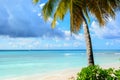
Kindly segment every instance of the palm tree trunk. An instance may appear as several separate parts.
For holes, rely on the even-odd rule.
[[[94,65],[94,60],[92,48],[92,44],[90,35],[87,22],[84,21],[83,24],[84,33],[85,37],[86,45],[88,58],[88,64],[90,65]]]

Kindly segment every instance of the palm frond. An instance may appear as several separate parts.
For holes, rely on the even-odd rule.
[[[79,31],[84,20],[83,17],[84,16],[83,13],[82,8],[76,4],[74,3],[76,2],[73,2],[73,6],[72,9],[73,7],[72,15],[73,13],[73,17],[72,22],[74,23],[71,23],[72,27],[71,26],[71,30],[73,33],[77,33]]]
[[[77,6],[81,7],[83,13],[85,18],[86,18],[88,22],[90,22],[90,18],[89,18],[87,6],[88,0],[84,0],[78,1],[80,0],[74,0],[74,2]]]
[[[44,6],[42,11],[44,19],[45,19],[46,22],[51,15],[53,18],[53,20],[51,26],[52,24],[52,28],[54,28],[56,26],[56,22],[58,19],[63,20],[65,15],[69,9],[70,13],[70,26],[71,32],[75,32],[74,33],[78,32],[80,28],[82,23],[85,21],[90,22],[89,14],[93,14],[96,18],[101,26],[105,25],[105,24],[109,19],[109,17],[115,18],[115,10],[119,8],[120,4],[120,0],[48,0],[48,1]],[[37,1],[39,0],[35,0],[33,1]]]
[[[51,15],[52,17],[52,14],[55,8],[56,4],[56,2],[59,0],[49,0],[44,6],[42,10],[43,17],[46,22]]]
[[[89,12],[94,15],[97,19],[100,25],[104,25],[105,23],[105,21],[103,17],[103,13],[99,4],[98,0],[97,1],[91,0],[90,0],[88,4],[87,4]]]
[[[52,22],[52,28],[53,26],[53,29],[56,24],[56,20],[59,18],[61,20],[63,20],[65,15],[67,12],[69,8],[70,4],[70,0],[61,0],[58,5],[54,14],[54,18]]]
[[[108,21],[110,16],[111,18],[115,19],[115,9],[117,8],[117,4],[115,0],[103,0],[105,1],[97,0],[99,1],[98,4],[99,2],[98,6],[99,5],[101,9],[100,9],[102,13],[100,14],[103,14],[103,19],[106,21]]]
[[[73,21],[73,0],[70,0],[70,9],[69,7],[70,11],[70,31],[71,33],[74,32],[74,28]]]

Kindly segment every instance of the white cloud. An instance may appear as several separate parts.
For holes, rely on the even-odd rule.
[[[64,43],[63,46],[65,47],[69,47],[71,45],[68,43]]]
[[[41,17],[41,13],[38,13],[38,16]]]
[[[90,31],[95,33],[94,34],[94,35],[100,38],[102,38],[102,35],[104,35],[104,29],[100,28],[99,24],[97,22],[93,21],[91,25]],[[103,28],[105,28],[104,26]]]
[[[115,20],[110,20],[112,21],[108,22],[106,26],[102,27],[99,26],[98,22],[93,21],[91,25],[91,28],[90,29],[94,34],[95,35],[100,38],[113,39],[120,39],[120,29],[119,28],[120,24],[117,24],[120,22],[117,20],[113,21]]]
[[[31,11],[36,12],[38,11],[34,9]]]
[[[3,44],[3,46],[0,46],[0,49],[2,47],[6,49],[27,49],[39,47],[41,43],[40,40],[41,39],[35,38],[13,38],[6,36],[7,37],[3,36],[5,37],[1,36],[0,35],[0,40],[3,41],[4,41]],[[1,44],[1,43],[0,42],[0,44]]]
[[[115,42],[120,44],[120,40],[114,40]]]
[[[71,35],[70,31],[64,31],[65,35],[65,40],[71,40],[71,39],[75,40],[84,41],[84,35],[82,33],[76,34],[72,33]]]
[[[46,3],[42,3],[38,6],[42,9],[45,4]]]
[[[6,36],[7,37],[3,36],[0,36],[0,41],[1,39],[0,45],[1,43],[0,48],[1,49],[54,49],[69,48],[76,48],[84,45],[82,45],[83,43],[83,41],[79,40],[71,39],[69,40],[63,39],[56,37],[52,39],[48,39],[36,38],[13,38]],[[66,37],[68,37],[67,35]]]
[[[41,44],[40,41],[36,41],[32,44],[35,46],[39,46]]]
[[[56,42],[59,42],[60,40],[60,38],[56,37],[55,36],[52,40]]]
[[[82,43],[78,42],[74,42],[73,45],[75,47],[83,46],[82,45]]]
[[[105,44],[108,46],[110,46],[114,45],[114,42],[106,42]]]

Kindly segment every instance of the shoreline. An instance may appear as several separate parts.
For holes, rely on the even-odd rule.
[[[83,68],[81,67],[79,68],[73,68],[61,70],[51,72],[47,73],[40,75],[42,74],[38,74],[34,75],[35,74],[31,75],[28,75],[19,77],[18,75],[18,77],[3,79],[4,80],[69,80],[73,77],[76,77],[78,72],[81,72],[79,71]],[[103,64],[99,66],[105,69],[109,68],[113,68],[118,69],[120,68],[120,62],[118,63],[104,64],[103,66]]]

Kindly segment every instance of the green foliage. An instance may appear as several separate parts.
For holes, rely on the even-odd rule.
[[[47,21],[48,20],[51,15],[52,17],[52,12],[53,14],[55,7],[56,9],[57,0],[48,0],[48,2],[46,2],[46,3],[43,7],[42,12],[44,20]]]
[[[100,26],[104,26],[107,21],[109,21],[109,17],[113,18],[114,20],[115,16],[115,10],[119,10],[120,6],[120,0],[48,0],[44,6],[42,11],[44,20],[46,21],[50,18],[48,17],[53,17],[53,20],[51,24],[53,29],[56,25],[56,22],[58,19],[63,20],[65,15],[69,10],[70,14],[70,28],[71,32],[75,33],[79,32],[79,31],[82,26],[83,22],[90,22],[90,15],[94,15],[95,17],[98,21],[100,25]],[[38,2],[38,0],[34,0],[32,1]]]
[[[114,75],[117,76],[118,80],[120,80],[120,69],[116,70],[115,69]]]
[[[118,70],[113,69],[111,68],[107,69],[103,69],[96,65],[94,66],[89,66],[82,69],[81,72],[80,71],[77,75],[77,80],[120,80],[120,69]]]
[[[58,18],[61,20],[63,20],[65,15],[67,12],[69,8],[70,4],[70,0],[62,0],[58,3],[58,7],[57,5],[56,10],[54,14],[54,18],[51,25],[52,25],[52,29],[53,28],[56,26],[56,22]]]

